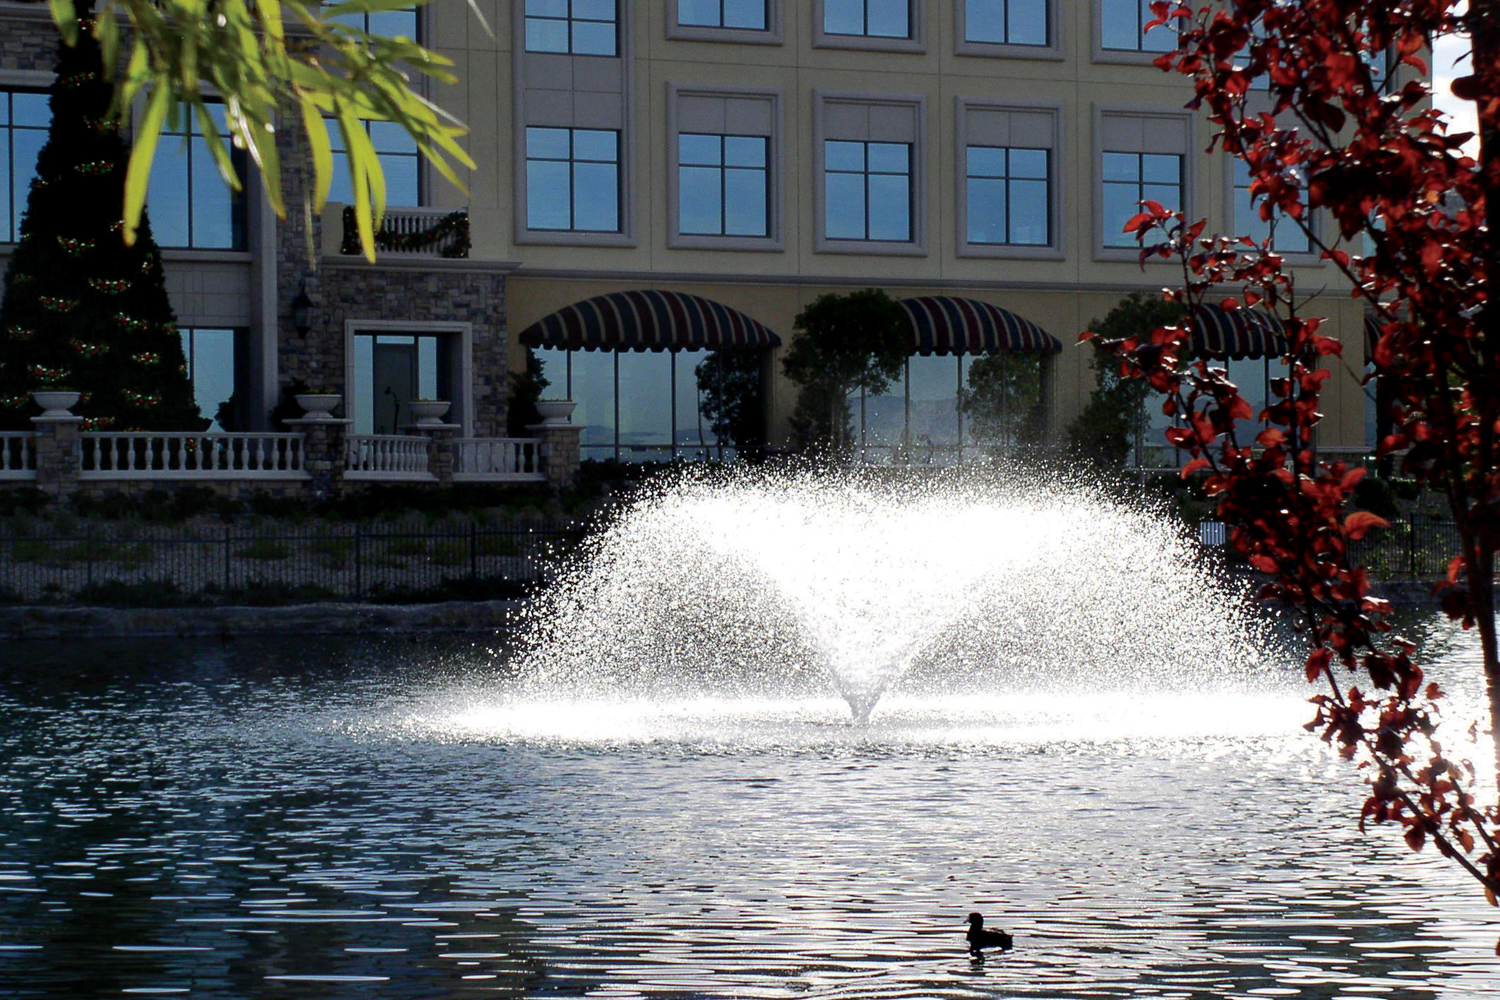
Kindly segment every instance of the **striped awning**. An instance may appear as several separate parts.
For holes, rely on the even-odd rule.
[[[1193,331],[1192,344],[1195,355],[1202,358],[1233,359],[1276,357],[1285,354],[1287,345],[1283,323],[1273,314],[1248,307],[1228,310],[1217,304],[1206,304],[1199,307]]]
[[[1005,352],[1050,353],[1062,351],[1062,343],[1035,324],[997,306],[972,299],[944,296],[919,296],[899,301],[910,319],[914,338],[914,353],[925,356],[934,355],[989,354]]]
[[[699,296],[672,291],[640,290],[603,294],[565,307],[521,331],[520,342],[527,347],[577,350],[630,351],[764,349],[779,346],[780,338],[767,327],[736,310]]]

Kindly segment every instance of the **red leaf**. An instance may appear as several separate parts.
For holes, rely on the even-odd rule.
[[[1389,528],[1389,522],[1375,514],[1365,511],[1359,511],[1349,515],[1345,520],[1343,528],[1345,536],[1350,540],[1355,541],[1362,539],[1371,528]]]
[[[1144,224],[1152,221],[1153,217],[1150,213],[1143,212],[1132,216],[1124,226],[1123,232],[1128,233],[1133,233],[1139,231]]]

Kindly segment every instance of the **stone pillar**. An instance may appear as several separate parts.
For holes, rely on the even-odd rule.
[[[428,471],[434,476],[439,486],[445,488],[452,485],[455,466],[455,456],[452,442],[462,425],[456,424],[413,424],[401,428],[404,433],[412,435],[421,435],[427,438],[427,457]]]
[[[284,422],[289,428],[304,433],[304,468],[311,478],[310,486],[313,496],[319,499],[340,494],[343,489],[343,476],[345,469],[345,439],[351,419],[313,418],[288,419]]]
[[[83,418],[68,414],[55,416],[47,415],[33,417],[36,466],[36,487],[44,491],[54,500],[65,498],[75,490],[79,482],[82,463],[81,432]]]
[[[568,423],[553,423],[546,422],[526,427],[541,441],[539,447],[543,471],[549,484],[555,489],[564,489],[572,486],[576,480],[581,460],[580,444],[582,427]]]

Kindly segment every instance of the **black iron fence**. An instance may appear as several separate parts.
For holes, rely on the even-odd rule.
[[[1460,539],[1455,522],[1417,518],[1406,521],[1392,522],[1389,527],[1370,530],[1364,539],[1351,545],[1351,556],[1356,563],[1365,567],[1372,577],[1379,579],[1431,579],[1445,575],[1450,561],[1459,551]],[[1214,521],[1206,521],[1199,524],[1199,537],[1202,544],[1213,547],[1226,545],[1228,536],[1224,524]]]
[[[66,532],[44,524],[31,528],[0,528],[0,600],[12,602],[98,602],[142,605],[227,602],[274,603],[293,600],[400,600],[515,596],[545,578],[581,539],[584,528],[569,522],[486,524],[473,523],[245,527],[231,526],[161,528],[126,524],[87,524]]]

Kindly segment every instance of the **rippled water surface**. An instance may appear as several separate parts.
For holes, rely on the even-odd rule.
[[[1500,997],[1496,913],[1446,864],[1402,849],[1392,830],[1357,831],[1358,780],[1301,730],[1307,692],[1291,680],[1201,693],[1010,691],[890,695],[868,730],[847,726],[848,709],[832,694],[766,701],[691,698],[609,704],[531,703],[502,698],[504,668],[482,647],[429,641],[11,646],[0,697],[0,996],[21,998],[177,994],[228,997],[676,996],[681,997],[1355,997]],[[1016,934],[1016,951],[975,964],[964,951],[962,918],[973,908]],[[1473,651],[1459,638],[1443,653],[1456,684]]]

